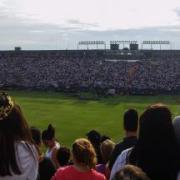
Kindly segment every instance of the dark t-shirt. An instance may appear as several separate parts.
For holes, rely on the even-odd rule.
[[[130,136],[132,137],[127,137],[123,139],[123,141],[118,144],[117,143],[112,153],[109,164],[109,168],[112,169],[112,167],[116,160],[119,154],[124,150],[133,146],[137,143],[137,137],[135,136]]]
[[[50,180],[52,176],[53,176],[56,171],[56,170],[52,162],[49,158],[44,158],[39,164],[39,176],[38,180]]]

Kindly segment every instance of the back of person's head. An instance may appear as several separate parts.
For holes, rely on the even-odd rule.
[[[35,144],[39,146],[40,146],[41,142],[41,132],[38,128],[34,127],[32,127],[30,128],[31,132],[32,138]]]
[[[75,141],[72,146],[72,152],[73,158],[75,161],[77,163],[83,166],[89,167],[90,168],[94,168],[96,164],[96,154],[93,146],[90,141],[84,138],[82,138],[75,140]]]
[[[140,118],[139,137],[139,142],[143,141],[143,143],[147,144],[146,148],[148,146],[152,148],[152,144],[159,146],[163,146],[166,147],[167,145],[167,143],[172,143],[173,140],[174,142],[174,132],[173,128],[172,123],[171,113],[169,109],[166,105],[160,104],[156,104],[147,108]]]
[[[109,161],[112,154],[112,152],[115,146],[115,143],[112,141],[108,139],[104,141],[103,141],[100,146],[100,148],[104,162],[107,163]]]
[[[180,166],[179,151],[177,142],[172,124],[171,113],[169,109],[166,105],[160,104],[156,104],[147,108],[141,116],[140,118],[139,135],[137,144],[132,152],[130,156],[130,161],[135,163],[134,159],[135,157],[137,165],[143,169],[151,179],[160,179],[164,177],[164,179],[174,179],[178,170]]]
[[[127,131],[137,131],[138,125],[138,114],[136,110],[134,109],[131,109],[127,110],[124,114],[124,129]]]
[[[132,165],[125,165],[122,169],[117,172],[114,177],[113,180],[150,180],[147,176],[139,167]]]
[[[111,138],[110,137],[106,135],[102,135],[101,138],[101,143],[106,140],[108,139],[111,140]]]
[[[56,157],[58,162],[60,166],[65,166],[69,164],[70,156],[71,152],[70,154],[70,149],[66,147],[61,147],[57,150],[57,154]]]
[[[10,175],[12,172],[16,174],[21,174],[21,173],[16,161],[15,150],[15,143],[22,140],[27,142],[32,143],[30,132],[28,125],[19,106],[13,102],[10,96],[9,96],[5,93],[0,93],[0,146],[1,150],[0,157],[0,176],[3,176]]]
[[[88,138],[88,139],[92,144],[95,149],[96,154],[97,158],[98,164],[103,162],[102,157],[100,150],[101,138],[101,134],[96,130],[92,130],[90,131],[86,134]]]
[[[99,132],[95,130],[92,130],[90,131],[86,134],[88,138],[89,141],[94,144],[100,144],[101,138],[101,136]]]
[[[173,122],[174,129],[176,136],[179,146],[180,148],[180,116],[179,116],[175,117],[175,118]]]
[[[55,138],[55,128],[50,124],[49,124],[47,129],[42,132],[42,140],[51,140]]]

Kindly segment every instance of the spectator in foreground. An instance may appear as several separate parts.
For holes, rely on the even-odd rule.
[[[115,145],[116,144],[112,141],[108,139],[107,139],[101,143],[100,148],[103,160],[103,162],[105,163],[96,165],[96,170],[101,173],[105,175],[107,179],[109,179],[110,173],[110,171],[108,167],[109,160],[110,158]]]
[[[129,110],[125,112],[123,120],[123,126],[125,133],[125,137],[122,142],[118,143],[115,147],[112,153],[112,155],[110,159],[109,168],[112,169],[112,167],[117,158],[122,151],[133,146],[137,143],[137,138],[138,120],[138,115],[137,111],[133,109],[129,109]]]
[[[94,149],[91,143],[86,139],[76,139],[72,146],[72,153],[74,165],[67,166],[62,168],[59,168],[52,179],[53,180],[104,180],[106,179],[105,176],[99,173],[94,169],[96,164],[96,154]]]
[[[60,147],[60,144],[56,141],[55,136],[55,128],[50,124],[49,124],[47,129],[42,132],[42,139],[45,146],[48,147],[48,148],[45,154],[45,157],[49,158],[53,163],[56,168],[58,167],[58,163],[56,158],[57,152],[57,151]]]
[[[101,156],[100,148],[101,140],[101,136],[99,132],[95,130],[92,130],[90,131],[86,134],[88,138],[88,139],[92,144],[95,150],[97,158],[97,162],[98,164],[103,163],[102,154]]]
[[[56,156],[58,163],[59,166],[57,167],[61,167],[69,165],[70,158],[71,152],[70,154],[70,149],[66,147],[60,147],[57,152],[57,156]]]
[[[132,165],[125,165],[121,170],[117,172],[113,178],[113,180],[150,180],[147,176],[139,167]]]
[[[173,124],[175,132],[176,137],[179,147],[180,150],[180,116],[178,116],[176,117],[175,118],[173,122]],[[180,180],[180,172],[179,172],[177,180]]]
[[[106,140],[108,139],[111,140],[111,138],[110,137],[106,135],[102,135],[101,138],[101,142],[100,140],[101,143]]]
[[[36,146],[37,151],[38,149],[39,157],[39,169],[38,180],[50,180],[52,176],[53,176],[56,170],[55,167],[52,162],[49,158],[43,156],[43,154],[42,154],[40,149],[41,147],[41,133],[39,129],[35,127],[31,127],[31,134],[34,142]]]
[[[176,180],[180,167],[180,160],[179,147],[176,139],[175,134],[172,123],[171,113],[167,106],[160,104],[156,104],[147,108],[140,118],[140,123],[139,138],[137,143],[134,148],[127,149],[122,152],[117,159],[112,169],[110,179],[112,180],[117,171],[123,168],[124,164],[134,164],[141,168],[148,176],[152,180]]]
[[[38,173],[38,155],[35,147],[32,141],[30,131],[27,123],[25,117],[24,117],[20,107],[12,101],[11,97],[4,93],[1,93],[0,96],[0,149],[0,180],[36,180]]]
[[[180,148],[180,116],[176,116],[178,117],[174,117],[176,118],[174,119],[173,124],[176,136],[179,146]]]

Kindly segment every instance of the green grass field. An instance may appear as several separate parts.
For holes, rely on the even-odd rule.
[[[122,121],[123,113],[129,108],[136,108],[141,114],[147,106],[154,103],[161,102],[168,104],[172,112],[173,116],[180,115],[180,96],[117,96],[113,97],[101,98],[98,100],[81,100],[77,97],[70,97],[62,93],[52,92],[40,92],[18,91],[9,91],[8,93],[12,96],[15,101],[21,106],[30,126],[35,126],[43,130],[50,122],[56,129],[56,135],[61,144],[65,145],[70,146],[73,141],[77,138],[81,137],[85,137],[85,135],[89,130],[94,129],[98,130],[103,134],[110,136],[116,142],[122,139],[123,135],[122,125]]]

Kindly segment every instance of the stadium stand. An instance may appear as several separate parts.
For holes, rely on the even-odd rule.
[[[180,51],[171,50],[173,51],[165,50],[161,51],[157,50],[152,51],[148,50],[141,50],[134,52],[129,51],[125,52],[123,50],[118,52],[109,50],[75,50],[53,51],[24,51],[0,51],[0,88],[11,88],[44,90],[55,90],[69,92],[74,92],[94,90],[97,92],[107,93],[109,89],[114,89],[116,93],[137,94],[175,93],[178,93],[180,86]]]

